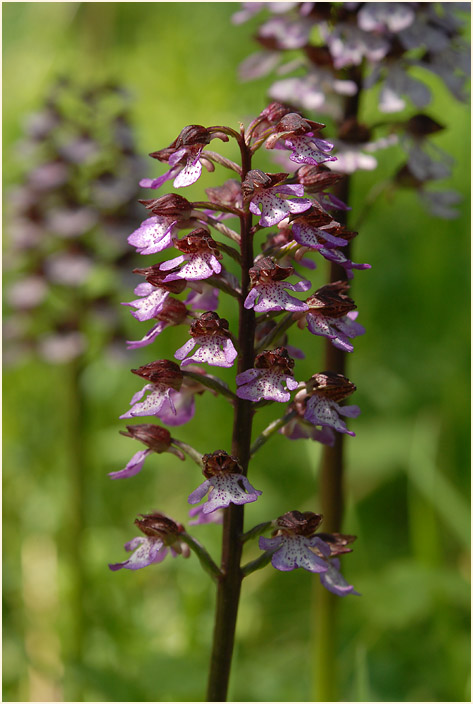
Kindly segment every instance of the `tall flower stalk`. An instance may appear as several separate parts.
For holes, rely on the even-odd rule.
[[[182,364],[160,358],[131,371],[147,382],[133,397],[124,418],[155,416],[172,428],[185,424],[195,413],[195,396],[210,391],[220,395],[233,406],[233,427],[227,450],[207,448],[202,453],[158,424],[128,425],[126,434],[141,441],[148,449],[137,452],[124,469],[111,473],[112,479],[129,478],[141,470],[149,454],[171,452],[184,460],[187,455],[202,472],[205,479],[189,496],[191,524],[223,522],[220,564],[181,524],[157,510],[134,521],[142,535],[125,544],[129,559],[110,565],[111,570],[138,569],[163,560],[169,550],[173,556],[195,554],[217,585],[216,610],[207,695],[209,701],[226,701],[242,580],[270,563],[276,569],[287,572],[299,567],[318,574],[324,587],[338,596],[356,593],[340,574],[339,556],[350,551],[354,537],[336,532],[315,533],[324,517],[310,511],[292,510],[245,530],[244,506],[259,500],[262,492],[248,481],[250,461],[277,431],[289,438],[309,437],[331,447],[339,434],[354,435],[343,418],[356,418],[360,408],[341,403],[357,389],[343,374],[328,368],[303,381],[296,380],[295,359],[305,355],[287,342],[290,329],[296,324],[340,349],[353,350],[352,340],[365,331],[356,320],[356,305],[348,295],[349,285],[344,278],[317,288],[294,267],[314,268],[312,253],[340,263],[347,280],[355,268],[366,269],[370,265],[353,263],[346,254],[348,243],[356,234],[337,221],[335,213],[346,206],[328,190],[341,176],[327,170],[325,162],[336,159],[331,154],[333,145],[322,137],[323,124],[309,120],[280,103],[272,103],[246,128],[187,126],[170,146],[150,155],[168,165],[168,171],[156,179],[143,179],[141,186],[156,189],[171,178],[177,188],[196,183],[204,166],[211,171],[218,165],[234,173],[222,186],[206,189],[208,200],[192,202],[175,193],[141,201],[151,214],[128,239],[141,255],[154,255],[175,246],[181,255],[135,270],[146,279],[134,289],[139,298],[131,303],[136,319],[158,321],[140,342],[140,346],[153,344],[166,325],[189,325],[189,337],[173,356]],[[285,151],[298,168],[295,174],[265,172],[255,167],[254,156],[261,147]],[[254,437],[253,420],[260,407],[271,404],[286,404],[260,436]],[[217,312],[220,295],[228,295],[238,303],[238,328],[235,332]],[[240,156],[238,163],[206,147],[215,139],[236,141]],[[236,368],[235,390],[201,366]],[[262,553],[257,559],[245,563],[244,543],[256,538]],[[238,277],[226,269],[227,258],[239,263]],[[184,302],[174,297],[187,292]],[[256,241],[263,251],[255,255]]]
[[[435,144],[435,135],[447,127],[427,113],[432,91],[424,78],[430,73],[441,80],[456,100],[467,101],[465,85],[469,70],[469,48],[462,35],[465,23],[461,13],[469,10],[467,3],[357,3],[294,3],[244,3],[232,19],[239,25],[262,11],[264,16],[254,35],[260,50],[247,58],[239,68],[242,80],[256,79],[268,74],[276,74],[269,91],[270,97],[329,118],[334,125],[338,162],[327,164],[347,176],[335,186],[335,192],[342,202],[349,204],[350,179],[355,172],[377,169],[376,152],[398,145],[405,152],[405,161],[387,178],[379,179],[365,199],[355,223],[359,224],[382,193],[406,187],[416,190],[421,201],[431,214],[444,218],[454,218],[460,196],[452,190],[433,190],[431,186],[451,176],[453,159]],[[315,590],[314,643],[314,697],[319,701],[337,701],[336,604],[332,596],[320,588]],[[318,499],[328,530],[341,530],[343,512],[344,438],[339,433],[333,446],[324,448],[320,472]],[[346,375],[346,351],[327,342],[325,356],[327,368]],[[346,280],[346,272],[332,259],[328,281]],[[364,108],[366,94],[379,88],[378,110],[373,109],[371,99],[369,115]],[[342,211],[338,219],[346,226],[348,211]],[[289,161],[279,159],[286,169]]]

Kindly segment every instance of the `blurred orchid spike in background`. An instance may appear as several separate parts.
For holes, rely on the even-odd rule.
[[[256,80],[270,73],[276,77],[269,90],[269,98],[332,119],[337,129],[332,140],[337,150],[337,162],[327,159],[327,166],[347,174],[377,168],[376,153],[399,143],[405,154],[405,161],[391,177],[390,188],[405,187],[416,189],[422,202],[431,214],[447,219],[457,217],[455,206],[461,197],[452,190],[436,190],[436,182],[451,178],[452,158],[436,144],[435,133],[454,126],[442,124],[426,112],[431,102],[431,75],[442,81],[454,99],[465,103],[469,100],[466,85],[470,71],[470,48],[462,33],[468,22],[469,3],[457,2],[366,2],[310,2],[267,3],[249,2],[233,15],[233,22],[238,25],[258,16],[260,24],[256,28],[256,40],[261,48],[240,65],[241,80]],[[307,120],[297,125],[296,137],[283,132],[286,145],[294,144],[295,153],[278,161],[289,171],[290,162],[311,163],[306,157],[295,158],[296,145],[302,145],[311,133],[305,131],[311,123]],[[370,110],[348,115],[344,108],[345,102],[359,103],[362,95],[378,88],[377,113],[370,98]],[[273,149],[274,135],[265,145]],[[324,155],[327,146],[319,142],[319,148]]]
[[[129,304],[132,316],[141,321],[158,320],[139,342],[128,343],[132,347],[157,345],[170,325],[185,328],[174,357],[180,364],[162,358],[131,370],[148,382],[133,395],[129,409],[120,418],[157,417],[166,425],[180,426],[177,438],[153,423],[128,426],[125,434],[144,443],[148,448],[135,453],[125,468],[109,473],[112,479],[127,479],[141,472],[148,455],[170,453],[193,460],[206,479],[190,492],[188,504],[204,503],[189,512],[190,526],[219,522],[223,510],[222,559],[219,567],[203,546],[180,525],[156,512],[134,522],[145,535],[125,543],[125,550],[133,554],[126,561],[110,564],[110,570],[135,570],[162,562],[169,549],[174,556],[190,549],[217,584],[217,602],[207,701],[225,701],[227,694],[242,579],[271,562],[277,570],[288,571],[299,568],[320,574],[321,585],[337,596],[357,593],[341,574],[339,557],[354,538],[336,533],[313,535],[323,518],[319,513],[293,511],[244,533],[243,510],[265,499],[248,478],[250,459],[278,429],[290,440],[305,436],[330,447],[336,434],[356,435],[341,417],[355,418],[361,409],[340,403],[357,388],[337,370],[315,373],[306,381],[299,381],[296,359],[304,358],[304,352],[288,344],[291,327],[309,328],[310,333],[328,338],[330,346],[352,352],[351,339],[365,332],[355,318],[356,303],[347,295],[352,269],[368,269],[369,264],[354,264],[341,252],[357,234],[344,228],[333,211],[345,211],[347,206],[327,189],[345,177],[327,172],[325,164],[336,160],[332,143],[320,137],[324,124],[308,120],[282,104],[272,103],[246,128],[187,126],[169,146],[150,155],[172,168],[155,179],[143,179],[140,186],[157,190],[172,178],[176,189],[192,185],[203,176],[202,165],[227,169],[241,177],[206,190],[209,200],[193,202],[175,193],[140,201],[153,214],[127,239],[140,255],[166,255],[165,250],[173,247],[183,254],[134,270],[147,279],[134,289],[139,298]],[[203,452],[185,442],[182,427],[195,413],[205,418],[205,396],[211,391],[233,407],[233,433],[227,442],[232,454],[220,449]],[[320,256],[339,263],[345,279],[323,286],[299,275],[287,259],[313,269]],[[269,173],[253,167],[253,156],[263,146],[285,152],[298,170],[291,177],[287,172]],[[235,140],[241,160],[237,163],[206,149],[215,137]],[[261,405],[273,404],[278,418],[254,439],[253,421]],[[238,307],[238,325],[233,329],[216,311],[225,295]],[[243,542],[258,536],[262,555],[243,565]],[[209,367],[234,370],[232,385],[208,372]],[[204,430],[201,440],[209,445],[213,439]],[[316,338],[306,334],[309,349]],[[262,254],[255,254],[255,244],[261,243]],[[286,280],[296,275],[300,277],[296,284]],[[261,534],[273,527],[272,538]],[[306,293],[307,301],[292,294]],[[182,295],[191,308],[174,296]]]
[[[50,363],[64,363],[84,355],[94,356],[103,344],[113,354],[123,356],[124,327],[116,308],[117,293],[129,276],[130,254],[123,242],[124,235],[138,222],[137,185],[143,162],[136,152],[129,114],[130,98],[122,87],[111,82],[83,87],[63,77],[52,86],[42,108],[26,118],[23,138],[17,145],[17,154],[23,165],[24,182],[10,193],[10,207],[7,235],[10,245],[8,256],[7,292],[6,297],[11,314],[7,313],[5,336],[6,360],[18,362],[21,355],[33,350]]]

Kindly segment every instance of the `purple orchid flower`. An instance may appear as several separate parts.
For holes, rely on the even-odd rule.
[[[295,362],[289,356],[285,348],[280,347],[273,350],[260,353],[255,360],[255,368],[249,369],[237,375],[236,380],[238,387],[236,392],[238,397],[255,402],[265,399],[281,402],[286,402],[290,400],[290,394],[288,390],[292,391],[298,387],[298,382],[293,378],[292,371]]]
[[[190,554],[189,547],[179,537],[179,533],[183,531],[183,526],[175,522],[164,514],[157,513],[142,515],[142,518],[135,520],[135,525],[146,535],[142,537],[136,537],[125,544],[125,550],[132,553],[131,557],[122,562],[108,565],[113,572],[124,568],[132,570],[140,569],[163,561],[170,550],[172,557],[179,555],[187,558]]]
[[[200,228],[195,230],[174,245],[184,254],[163,263],[159,266],[161,271],[168,271],[174,269],[182,264],[185,264],[179,271],[173,272],[167,275],[164,280],[165,283],[180,279],[189,280],[203,280],[221,272],[223,268],[218,260],[221,256],[218,251],[216,243],[204,228]]]
[[[247,309],[253,308],[258,312],[276,311],[283,310],[295,312],[300,312],[308,309],[307,304],[288,294],[284,289],[288,288],[296,292],[309,290],[311,283],[307,280],[302,280],[295,284],[282,280],[294,273],[293,267],[281,267],[272,258],[266,257],[257,262],[255,266],[250,269],[250,280],[252,287],[245,300],[244,305]]]
[[[236,458],[232,457],[224,451],[220,450],[203,456],[202,460],[204,476],[208,478],[188,496],[188,502],[192,504],[199,503],[210,490],[209,498],[202,508],[202,513],[206,515],[221,508],[226,508],[232,503],[238,505],[255,502],[262,492],[254,488],[242,473],[242,469]]]
[[[175,352],[175,358],[182,361],[183,367],[191,363],[207,363],[214,366],[231,367],[238,354],[230,337],[227,320],[219,317],[217,313],[209,311],[200,316],[200,318],[193,322],[190,329],[191,339]],[[197,345],[201,346],[192,356],[185,358]]]

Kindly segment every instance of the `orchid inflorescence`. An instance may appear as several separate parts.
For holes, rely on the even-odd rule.
[[[405,153],[405,160],[393,176],[390,188],[403,187],[416,189],[421,201],[431,214],[447,219],[457,217],[456,205],[461,196],[454,190],[432,190],[429,185],[451,177],[453,158],[430,139],[446,127],[426,112],[432,98],[430,75],[441,81],[456,100],[467,103],[468,95],[465,87],[470,71],[469,43],[463,35],[468,22],[461,13],[469,13],[470,4],[457,2],[245,2],[233,16],[233,23],[240,24],[262,12],[266,15],[254,32],[260,50],[246,58],[239,69],[242,80],[253,80],[274,72],[276,77],[269,90],[269,98],[332,118],[336,126],[337,170],[348,174],[361,170],[371,170],[377,167],[376,152],[398,143]],[[379,89],[377,111],[371,105],[366,120],[343,112],[346,101],[359,102],[361,94],[375,87]]]
[[[179,188],[196,183],[204,165],[210,172],[218,165],[232,171],[234,177],[219,187],[205,189],[209,200],[194,203],[174,193],[140,201],[151,214],[127,240],[143,255],[157,254],[174,247],[179,256],[134,270],[145,279],[134,289],[138,298],[130,303],[134,318],[154,324],[140,341],[128,343],[132,347],[150,345],[170,325],[188,326],[174,360],[158,359],[131,371],[146,381],[142,389],[136,392],[122,418],[154,416],[167,426],[185,425],[195,414],[195,396],[210,392],[224,397],[234,408],[233,441],[229,452],[220,449],[202,453],[171,435],[167,429],[150,423],[128,426],[125,434],[141,441],[147,448],[136,453],[124,469],[111,473],[112,480],[137,475],[149,454],[170,452],[183,459],[187,455],[197,464],[206,479],[189,495],[191,525],[223,521],[224,554],[219,568],[204,547],[179,523],[157,510],[134,521],[143,535],[124,545],[131,557],[110,566],[112,570],[142,568],[161,561],[167,554],[188,556],[192,550],[223,591],[269,563],[281,572],[301,568],[319,574],[323,585],[337,595],[357,594],[340,573],[339,556],[351,550],[352,535],[316,533],[323,516],[312,512],[292,510],[243,533],[243,506],[259,500],[262,492],[251,484],[247,476],[250,458],[278,431],[290,439],[308,438],[332,446],[336,433],[354,435],[342,418],[358,416],[359,407],[342,404],[357,388],[345,376],[327,370],[315,373],[308,381],[299,379],[294,360],[305,355],[288,343],[288,333],[294,324],[330,341],[338,349],[352,353],[354,338],[363,333],[346,279],[317,287],[295,270],[299,265],[314,268],[313,254],[338,262],[349,279],[355,269],[369,269],[369,264],[355,264],[344,253],[344,248],[357,234],[336,221],[336,211],[347,207],[327,190],[343,176],[327,169],[333,145],[320,136],[324,125],[307,119],[282,104],[272,103],[246,128],[186,126],[170,146],[150,155],[170,167],[163,176],[141,181],[141,185],[156,190],[169,179]],[[285,173],[267,173],[252,166],[253,155],[262,147],[289,151],[289,157],[299,168],[292,177]],[[253,441],[252,420],[259,407],[275,402],[285,405],[280,416]],[[228,321],[217,313],[219,298],[226,293],[239,304],[239,328],[232,331]],[[235,138],[241,153],[241,165],[205,147],[216,138],[225,142]],[[259,536],[260,558],[243,566],[240,561],[244,542]],[[234,391],[207,367],[236,368]],[[226,268],[226,256],[240,263],[240,279]],[[261,254],[253,255],[253,239],[261,244]],[[240,220],[239,230],[232,228],[232,220]]]
[[[130,255],[123,243],[123,235],[140,220],[136,200],[138,194],[137,179],[141,173],[142,160],[136,153],[130,117],[130,97],[120,85],[110,82],[84,86],[65,78],[60,78],[52,85],[40,110],[27,116],[23,137],[16,147],[19,159],[25,172],[23,182],[9,193],[10,219],[8,233],[10,244],[7,263],[12,275],[6,298],[13,315],[9,316],[4,333],[10,345],[9,360],[17,360],[22,352],[32,350],[51,363],[63,363],[79,358],[99,346],[106,345],[110,353],[123,355],[124,326],[117,313],[116,301],[121,281],[129,274]]]

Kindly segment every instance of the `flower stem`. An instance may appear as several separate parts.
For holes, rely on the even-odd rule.
[[[315,662],[313,688],[315,701],[338,701],[337,682],[338,682],[337,635],[337,597],[324,588],[318,582],[313,586],[314,592],[315,612],[313,617],[314,657]],[[324,517],[324,530],[328,532],[337,532],[341,530],[343,507],[344,437],[342,433],[336,433],[335,442],[332,447],[324,445],[319,482],[320,511]],[[327,340],[325,344],[325,368],[333,372],[345,375],[346,369],[346,353],[336,348]],[[360,67],[354,67],[350,72],[349,78],[357,84],[358,90],[356,94],[347,98],[344,111],[344,119],[356,119],[358,115],[362,75]],[[348,205],[349,198],[350,177],[346,176],[342,181],[335,186],[335,195]],[[330,264],[330,282],[347,279],[346,270],[334,263]],[[339,217],[340,224],[346,225],[346,212],[341,211]],[[345,256],[350,257],[350,242],[344,250]]]
[[[188,444],[175,438],[172,437],[171,444],[179,448],[186,454],[198,465],[201,470],[202,468],[202,454],[200,453],[194,448]]]
[[[253,444],[251,448],[251,456],[253,456],[261,446],[267,442],[273,434],[283,427],[296,415],[296,411],[291,411],[281,418],[278,419],[269,424],[266,428],[258,437]]]
[[[189,547],[197,556],[202,566],[210,575],[214,580],[220,576],[220,571],[204,547],[199,542],[184,531],[179,534],[180,539],[186,543]]]
[[[222,544],[221,575],[218,580],[216,612],[207,696],[208,701],[226,701],[232,659],[239,599],[243,574],[240,567],[242,547],[241,536],[243,532],[244,507],[232,504],[224,512]],[[239,301],[239,325],[238,338],[240,349],[238,361],[238,374],[254,366],[254,339],[255,315],[252,309],[245,309],[244,304],[250,286],[249,270],[253,265],[253,245],[251,232],[252,220],[251,213],[247,212],[240,215],[241,231],[241,295]],[[232,443],[232,454],[238,458],[241,465],[243,475],[247,475],[250,453],[253,410],[251,402],[237,397],[234,403],[234,417]],[[251,157],[249,149],[241,139],[239,143],[242,157],[242,182],[251,167]]]

